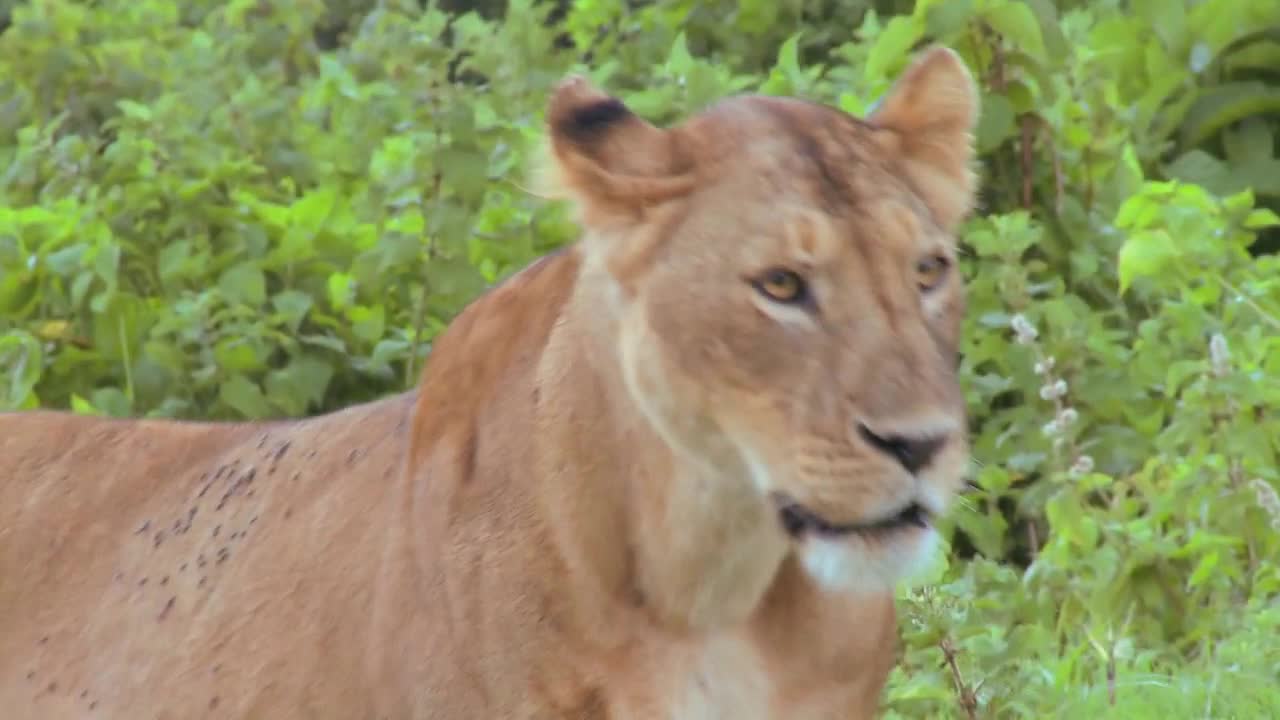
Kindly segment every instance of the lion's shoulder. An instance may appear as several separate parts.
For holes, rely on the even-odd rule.
[[[454,427],[464,427],[466,433],[474,432],[480,414],[513,373],[531,370],[572,292],[581,261],[576,246],[567,246],[545,256],[507,279],[467,306],[435,340],[421,378],[415,416],[414,440],[418,443],[431,443]]]

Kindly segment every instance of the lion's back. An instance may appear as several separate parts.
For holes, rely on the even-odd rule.
[[[76,717],[95,711],[102,716],[186,716],[214,708],[238,716],[307,703],[325,642],[357,642],[351,616],[369,602],[354,589],[367,562],[369,538],[401,460],[412,393],[309,420],[255,424],[218,424],[101,419],[46,412],[0,416],[0,701],[21,717]],[[357,665],[335,666],[333,688],[359,677]]]
[[[73,567],[97,556],[76,557],[75,547],[116,533],[147,508],[155,506],[166,485],[179,480],[189,469],[233,447],[247,431],[241,426],[105,419],[50,411],[0,415],[0,531],[0,573],[8,580],[0,590],[0,608],[5,606],[13,593],[22,591],[40,566],[63,562]]]

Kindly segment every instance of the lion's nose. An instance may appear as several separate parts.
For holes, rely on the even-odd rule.
[[[945,436],[937,435],[913,437],[898,435],[881,436],[873,432],[864,424],[859,423],[859,432],[862,438],[872,446],[896,459],[908,472],[915,474],[929,465],[946,441]]]

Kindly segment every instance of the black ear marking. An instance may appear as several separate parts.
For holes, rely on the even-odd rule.
[[[587,143],[599,138],[603,132],[633,115],[623,102],[615,98],[605,98],[574,110],[569,113],[557,124],[556,131],[571,141],[579,143]]]

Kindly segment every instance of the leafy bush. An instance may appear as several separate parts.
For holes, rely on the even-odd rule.
[[[984,207],[963,232],[972,303],[962,364],[974,431],[975,487],[946,527],[952,552],[902,596],[903,654],[885,699],[886,717],[1280,717],[1280,497],[1280,264],[1275,255],[1280,166],[1275,144],[1280,88],[1280,7],[1268,0],[1015,0],[631,2],[483,3],[484,15],[409,1],[32,0],[15,4],[0,41],[0,302],[0,409],[52,406],[113,415],[249,418],[317,413],[412,386],[433,338],[468,300],[505,275],[574,236],[562,206],[541,202],[522,187],[547,91],[568,70],[583,70],[655,121],[669,121],[740,90],[804,96],[863,113],[920,45],[933,39],[956,47],[981,79]]]

